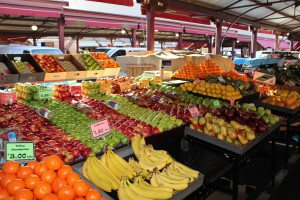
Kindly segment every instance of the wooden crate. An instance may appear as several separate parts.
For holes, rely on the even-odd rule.
[[[53,55],[53,56],[59,64],[61,64],[67,72],[66,79],[85,79],[86,77],[87,72],[80,62],[71,55],[69,54],[62,54],[60,55]]]
[[[1,85],[2,84],[6,84],[17,83],[19,79],[19,75],[18,72],[9,59],[6,55],[2,54],[0,54],[0,71],[4,70],[5,72],[7,69],[12,73],[10,74],[2,73],[5,75],[0,75],[0,87]]]
[[[126,76],[129,77],[133,77],[138,76],[142,74],[143,74],[144,71],[151,71],[155,70],[155,66],[153,65],[126,65]]]
[[[99,63],[97,59],[96,60],[93,56],[89,55],[104,69],[98,70],[86,70],[85,68],[86,72],[86,78],[98,78],[103,76],[105,71],[103,66]],[[72,54],[73,57],[83,66],[85,66],[85,64],[82,57],[85,54]]]
[[[104,75],[102,76],[117,76],[119,73],[121,68],[120,67],[118,68],[105,68]]]

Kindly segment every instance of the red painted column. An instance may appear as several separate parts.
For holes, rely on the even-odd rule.
[[[250,50],[251,54],[251,58],[255,58],[256,57],[257,41],[257,29],[253,29],[255,30],[252,30],[251,43],[251,52]]]
[[[33,46],[37,46],[37,38],[35,37],[33,37]]]
[[[213,40],[213,36],[211,36],[213,35],[209,36],[209,40],[208,49],[208,53],[212,53],[213,45],[214,41]]]
[[[290,51],[293,51],[293,43],[294,43],[292,39],[290,39]]]
[[[153,51],[154,49],[154,24],[155,16],[154,16],[155,14],[153,10],[152,11],[151,6],[146,6],[146,10],[147,26],[147,50],[149,51]]]
[[[64,29],[65,21],[63,16],[62,15],[59,19],[58,17],[58,28],[59,44],[59,48],[63,53],[65,52],[64,37]]]
[[[214,53],[218,55],[218,54],[222,53],[220,51],[221,45],[222,29],[222,21],[218,22],[216,22],[216,27],[215,42],[215,48]]]
[[[79,53],[79,36],[77,36],[76,39],[76,52]]]
[[[131,46],[134,47],[136,47],[136,29],[132,29],[132,41],[130,42],[132,42]]]
[[[279,34],[275,34],[274,48],[274,51],[278,51],[279,47]]]
[[[180,32],[178,34],[178,50],[182,50],[183,48],[183,34],[184,33]]]
[[[232,57],[234,60],[235,52],[236,41],[235,37],[232,41]]]

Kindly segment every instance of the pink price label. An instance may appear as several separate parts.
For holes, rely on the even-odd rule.
[[[74,86],[70,86],[70,94],[73,96],[79,94],[81,94],[82,90],[81,91],[81,86],[77,85],[72,85]]]
[[[233,106],[234,106],[235,100],[233,97],[230,101],[230,105]]]
[[[90,124],[90,126],[92,133],[93,138],[97,138],[103,136],[104,136],[109,133],[111,129],[110,130],[110,126],[109,123],[107,119],[103,119],[94,123]]]
[[[195,118],[193,117],[198,117],[200,114],[198,109],[196,108],[198,107],[191,107],[193,108],[189,108],[189,111],[192,117]]]
[[[6,104],[17,103],[17,96],[16,92],[6,92],[8,93],[4,92],[6,93],[0,93],[0,103],[2,104]]]

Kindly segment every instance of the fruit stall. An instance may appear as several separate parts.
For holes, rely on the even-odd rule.
[[[280,116],[289,116],[295,121],[299,116],[299,95],[296,91],[276,90],[268,89],[267,85],[254,82],[244,74],[240,74],[231,68],[222,68],[212,60],[205,60],[198,65],[191,63],[184,65],[173,74],[172,80],[162,82],[162,78],[141,76],[133,77],[116,77],[120,70],[119,65],[104,53],[90,53],[92,54],[56,55],[1,55],[0,60],[8,68],[2,70],[9,73],[0,76],[2,86],[9,86],[0,92],[0,113],[1,149],[3,153],[1,158],[2,170],[0,182],[1,188],[0,196],[8,197],[30,195],[40,199],[52,196],[62,198],[70,194],[72,198],[99,199],[102,194],[103,199],[181,199],[201,194],[204,198],[209,195],[209,189],[214,184],[206,185],[211,176],[189,166],[193,159],[189,157],[186,163],[182,157],[182,152],[189,152],[189,144],[194,143],[209,150],[221,152],[231,163],[214,175],[217,180],[228,170],[233,170],[233,198],[237,199],[238,174],[241,165],[247,165],[249,159],[261,150],[268,142],[272,140],[272,159],[274,155],[274,138],[278,134],[280,126]],[[208,167],[207,163],[199,163],[199,168]],[[76,84],[67,82],[67,80],[79,80]],[[46,82],[52,82],[52,86],[47,86]],[[11,76],[18,79],[4,79]],[[49,188],[42,192],[41,187]],[[273,176],[273,167],[270,171]]]

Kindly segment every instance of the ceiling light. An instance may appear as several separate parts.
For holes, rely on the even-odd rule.
[[[126,32],[123,28],[121,31],[121,34],[125,34]]]
[[[32,30],[34,31],[38,30],[38,27],[37,26],[33,24],[31,27]]]
[[[289,36],[289,33],[285,34],[288,36]]]
[[[239,43],[241,41],[238,40],[235,42]]]
[[[177,33],[174,35],[177,37],[180,35]]]
[[[158,30],[155,30],[155,32],[158,32]]]

